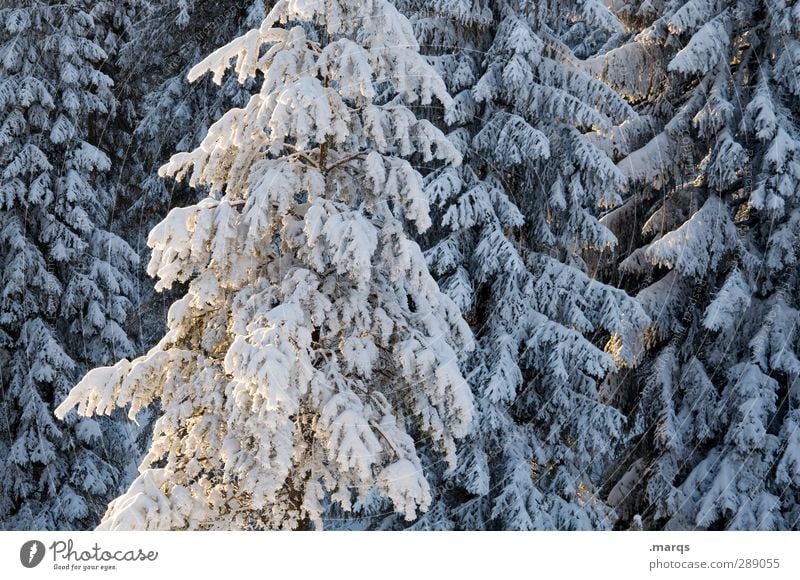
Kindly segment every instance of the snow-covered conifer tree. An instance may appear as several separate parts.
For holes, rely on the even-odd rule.
[[[607,130],[635,113],[606,86],[587,75],[551,29],[564,22],[556,14],[580,14],[581,5],[536,6],[526,2],[443,1],[418,3],[415,24],[423,45],[432,47],[429,59],[439,69],[455,96],[443,119],[454,128],[449,138],[464,155],[464,165],[436,170],[426,177],[426,191],[436,210],[437,230],[425,255],[443,290],[457,303],[476,331],[478,350],[465,366],[478,401],[475,432],[459,448],[459,467],[439,482],[440,497],[434,509],[415,524],[415,528],[502,529],[599,529],[611,527],[615,517],[597,496],[603,462],[612,455],[622,430],[623,416],[609,404],[606,379],[620,366],[635,365],[641,333],[649,321],[639,305],[624,293],[592,280],[582,250],[612,245],[617,241],[594,217],[597,206],[615,206],[625,180],[606,154],[592,145],[590,129]]]
[[[799,92],[791,74],[775,75],[775,70],[793,70],[797,66],[798,22],[790,7],[781,2],[692,0],[642,4],[623,15],[632,33],[615,37],[593,61],[595,69],[639,107],[641,117],[604,143],[621,157],[618,165],[634,185],[624,204],[602,220],[615,232],[632,240],[631,246],[619,255],[624,286],[634,291],[655,322],[650,332],[648,364],[639,384],[635,443],[625,455],[609,499],[629,519],[639,513],[647,527],[675,529],[785,529],[798,527],[797,414],[797,301],[797,181],[800,171],[796,158],[798,126],[790,112]]]
[[[102,127],[114,113],[113,82],[101,69],[107,56],[96,40],[103,35],[102,6],[87,1],[69,0],[56,4],[41,2],[0,2],[0,267],[3,271],[0,307],[0,527],[8,529],[81,529],[95,524],[108,501],[120,492],[132,457],[128,426],[108,418],[79,418],[73,413],[60,423],[51,414],[86,367],[107,364],[134,351],[123,327],[130,306],[131,270],[137,258],[129,246],[106,228],[114,195],[104,184],[111,159],[99,146]]]
[[[167,334],[146,356],[90,371],[59,408],[59,416],[76,406],[82,415],[105,414],[130,403],[130,416],[159,396],[164,415],[156,422],[152,445],[130,490],[111,504],[101,529],[247,529],[319,527],[330,501],[357,512],[381,503],[411,519],[430,505],[431,493],[415,444],[423,438],[455,468],[455,440],[467,434],[473,414],[472,393],[459,371],[458,355],[472,348],[471,333],[454,303],[440,292],[407,228],[425,231],[431,223],[421,177],[404,156],[458,163],[461,155],[432,123],[417,119],[407,104],[451,101],[441,79],[421,57],[409,23],[385,0],[278,1],[261,25],[209,55],[189,73],[192,80],[210,72],[218,83],[233,60],[240,83],[263,73],[261,88],[243,108],[233,108],[212,125],[199,148],[175,155],[161,172],[210,188],[211,194],[196,205],[173,210],[150,234],[150,273],[159,278],[158,289],[188,281],[188,292],[170,308]]]

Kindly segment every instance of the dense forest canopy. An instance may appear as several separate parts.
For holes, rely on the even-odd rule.
[[[318,0],[161,0],[0,2],[0,529],[20,529],[669,530],[800,530],[800,376],[798,251],[800,247],[800,5],[788,0]]]

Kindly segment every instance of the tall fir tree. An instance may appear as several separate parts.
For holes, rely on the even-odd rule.
[[[455,440],[468,432],[473,412],[472,395],[458,368],[458,355],[472,348],[472,335],[454,303],[440,292],[407,228],[427,229],[431,222],[420,176],[405,158],[413,154],[458,164],[460,154],[433,124],[416,118],[406,103],[450,100],[440,76],[421,58],[409,22],[387,1],[330,0],[313,4],[279,0],[260,26],[219,49],[190,71],[190,80],[210,72],[219,83],[233,58],[240,83],[263,74],[261,87],[244,108],[233,108],[211,126],[199,149],[175,155],[161,171],[210,188],[211,194],[197,204],[174,210],[150,233],[150,273],[160,278],[157,288],[188,281],[188,292],[170,308],[168,333],[145,357],[90,371],[57,411],[62,416],[76,405],[82,415],[103,414],[130,403],[132,416],[155,397],[160,397],[164,415],[157,421],[151,448],[130,491],[110,504],[102,529],[256,529],[322,527],[322,516],[332,501],[355,512],[385,505],[411,519],[431,504],[431,492],[415,445],[424,437],[454,468],[456,460]]]
[[[625,523],[665,529],[798,529],[798,411],[797,276],[798,216],[797,212],[798,146],[796,69],[800,61],[797,14],[787,2],[678,0],[618,6],[631,32],[611,38],[593,62],[594,69],[638,106],[641,121],[622,128],[604,144],[621,158],[618,165],[634,184],[623,206],[602,220],[615,232],[632,240],[630,247],[612,258],[622,275],[621,284],[636,294],[654,321],[650,334],[647,370],[629,385],[628,401],[637,426],[633,445],[620,459],[609,501],[621,509]]]
[[[614,245],[617,241],[595,218],[599,206],[615,206],[625,180],[606,154],[592,145],[592,130],[607,131],[636,113],[607,87],[590,76],[559,37],[572,20],[598,22],[601,6],[564,3],[496,2],[412,2],[408,14],[419,13],[414,21],[419,36],[455,98],[438,119],[453,129],[449,137],[465,157],[462,166],[433,170],[425,180],[438,227],[428,238],[427,260],[444,291],[460,306],[478,338],[476,352],[464,366],[477,398],[477,420],[473,434],[459,448],[459,466],[454,472],[438,471],[439,502],[413,526],[417,529],[607,529],[616,516],[597,496],[604,462],[613,455],[622,433],[622,415],[609,404],[610,377],[618,368],[636,365],[642,332],[649,321],[640,306],[625,293],[595,281],[581,255],[588,249]],[[615,20],[606,9],[607,23]]]
[[[102,71],[108,56],[99,43],[113,43],[105,17],[115,12],[110,3],[69,0],[62,2],[0,2],[0,266],[3,270],[0,309],[0,524],[4,529],[84,529],[96,524],[108,501],[125,485],[133,454],[129,427],[114,418],[79,418],[74,412],[58,423],[51,413],[86,369],[132,354],[134,348],[124,329],[132,287],[131,276],[137,257],[130,247],[108,229],[109,211],[114,205],[113,190],[107,186],[110,157],[101,147],[103,129],[116,110],[111,78]]]

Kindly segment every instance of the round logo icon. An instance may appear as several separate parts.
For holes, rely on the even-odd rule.
[[[45,547],[43,543],[37,540],[30,540],[23,544],[20,550],[20,560],[23,566],[27,568],[33,568],[41,563],[45,555]]]

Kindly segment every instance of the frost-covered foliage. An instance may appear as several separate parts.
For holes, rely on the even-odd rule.
[[[121,233],[143,259],[138,270],[135,306],[137,329],[143,350],[153,346],[164,333],[167,309],[179,291],[156,295],[145,268],[149,254],[146,241],[149,230],[165,217],[170,208],[193,203],[207,194],[205,188],[193,189],[182,183],[159,178],[158,169],[176,151],[187,151],[198,145],[213,122],[233,106],[245,106],[249,97],[258,87],[254,79],[240,85],[234,75],[227,75],[220,87],[207,77],[191,85],[186,78],[189,69],[208,53],[260,23],[264,16],[264,3],[260,0],[238,0],[234,2],[213,2],[194,0],[151,0],[137,5],[133,34],[121,39],[121,44],[113,59],[118,97],[123,101],[116,123],[108,127],[121,129],[122,135],[113,137],[116,145],[113,167],[114,182],[119,192],[116,215]]]
[[[265,3],[261,0],[243,0],[221,3],[192,0],[152,0],[137,26],[137,34],[124,44],[117,60],[125,76],[126,84],[138,90],[136,108],[131,112],[134,135],[132,148],[127,154],[122,171],[137,191],[128,216],[129,227],[145,232],[139,235],[145,239],[148,231],[163,218],[169,208],[198,200],[206,191],[197,192],[158,177],[157,170],[174,152],[191,150],[204,138],[210,125],[230,108],[244,106],[257,87],[254,78],[240,84],[234,75],[227,75],[219,87],[206,77],[191,85],[186,77],[191,67],[210,52],[260,24],[265,15]]]
[[[83,416],[106,414],[129,404],[131,418],[154,398],[160,398],[163,414],[155,424],[153,443],[130,490],[110,504],[101,529],[255,529],[323,527],[322,515],[332,502],[345,511],[372,511],[383,505],[411,520],[431,505],[431,490],[415,444],[423,438],[453,470],[457,465],[456,440],[467,434],[473,417],[473,395],[460,372],[458,356],[472,349],[472,335],[455,304],[439,290],[409,229],[426,230],[431,224],[422,178],[404,157],[458,164],[462,156],[436,127],[414,115],[408,104],[451,103],[442,80],[420,55],[410,24],[386,0],[278,1],[260,25],[219,49],[189,71],[190,81],[210,72],[217,84],[232,65],[240,83],[261,76],[261,88],[243,107],[231,109],[210,127],[199,148],[174,155],[161,172],[209,189],[210,195],[195,205],[173,210],[148,236],[153,254],[148,269],[160,289],[187,282],[188,292],[170,308],[167,334],[146,356],[90,371],[57,410],[60,416],[77,406]]]
[[[553,33],[559,6],[521,2],[440,2],[417,2],[408,8],[423,45],[437,47],[428,58],[440,71],[455,99],[439,120],[451,127],[450,139],[465,157],[463,165],[435,170],[426,177],[426,194],[436,209],[437,227],[425,256],[441,287],[462,310],[478,337],[476,353],[463,366],[477,397],[477,416],[474,433],[459,446],[459,465],[452,474],[439,472],[439,501],[433,510],[414,524],[414,529],[603,529],[612,526],[615,516],[597,496],[603,463],[611,456],[622,431],[623,417],[601,394],[605,381],[620,366],[635,366],[642,332],[649,321],[640,306],[623,292],[593,281],[582,258],[584,250],[614,245],[617,241],[594,217],[598,206],[615,206],[624,187],[624,176],[607,155],[592,144],[590,130],[607,131],[635,113],[613,91],[584,72],[580,63]],[[589,9],[600,11],[600,3],[586,3]],[[577,7],[563,6],[565,14]]]
[[[102,529],[800,529],[800,398],[798,241],[800,234],[800,7],[789,0],[398,0],[398,10],[384,0],[69,0],[0,2],[0,529],[87,529],[102,521]]]
[[[84,370],[133,354],[133,346],[124,329],[130,302],[132,269],[138,258],[129,246],[107,228],[115,198],[107,180],[111,161],[101,144],[103,128],[115,115],[116,101],[112,92],[113,81],[102,68],[115,44],[112,20],[126,9],[106,2],[67,0],[59,3],[33,2],[0,2],[0,267],[2,271],[0,314],[0,527],[7,529],[84,529],[96,524],[107,502],[123,489],[133,456],[129,428],[117,418],[81,418],[72,412],[60,423],[51,414]]]
[[[614,38],[592,62],[593,68],[637,105],[641,117],[601,145],[614,152],[633,186],[624,204],[601,220],[619,236],[631,239],[630,248],[617,254],[623,287],[633,290],[652,319],[646,369],[629,393],[631,412],[637,417],[632,446],[620,465],[608,500],[624,513],[626,522],[641,516],[646,527],[674,529],[795,529],[799,528],[797,442],[798,374],[797,314],[798,180],[800,172],[796,115],[797,97],[798,20],[797,10],[783,2],[756,1],[678,0],[639,4],[621,17],[631,32]]]

